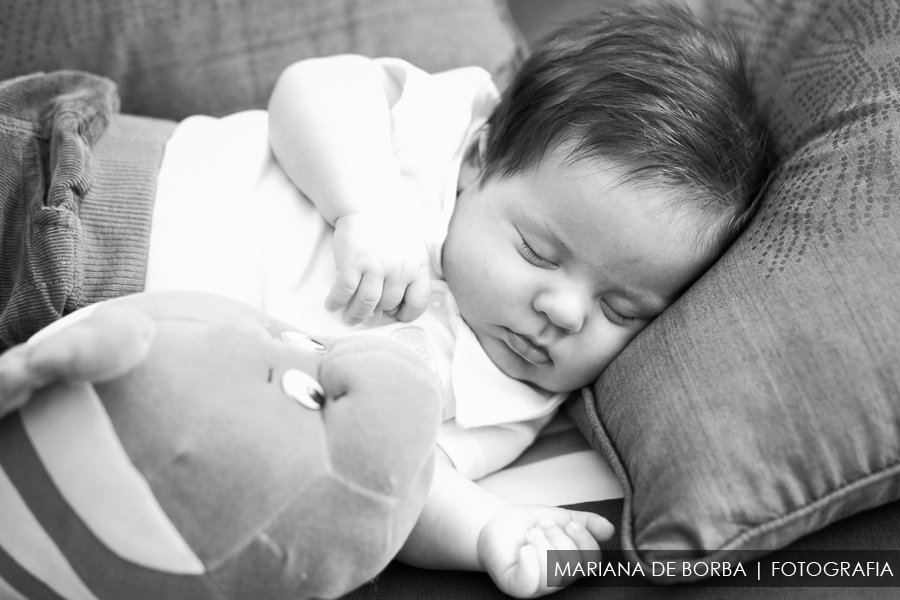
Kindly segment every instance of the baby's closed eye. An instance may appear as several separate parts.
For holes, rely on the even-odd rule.
[[[526,238],[520,236],[521,240],[519,246],[519,251],[526,260],[537,267],[547,269],[554,269],[558,267],[556,264],[544,258],[534,250],[530,244],[524,239]]]
[[[605,300],[601,298],[599,301],[602,311],[608,320],[617,325],[624,327],[629,327],[635,325],[640,319],[638,317],[626,316],[615,309]]]

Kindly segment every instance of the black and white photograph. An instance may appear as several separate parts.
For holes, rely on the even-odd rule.
[[[900,593],[900,0],[0,0],[0,600],[485,600],[550,596],[564,600],[889,600]]]

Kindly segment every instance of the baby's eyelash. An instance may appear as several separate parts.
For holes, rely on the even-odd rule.
[[[617,325],[624,327],[628,327],[635,323],[638,319],[634,317],[627,317],[617,312],[607,303],[601,299],[601,304],[604,313],[610,321]]]
[[[520,246],[523,256],[531,263],[541,268],[551,269],[557,267],[553,262],[548,261],[537,254],[522,237]]]

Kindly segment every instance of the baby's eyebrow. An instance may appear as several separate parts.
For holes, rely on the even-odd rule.
[[[556,245],[562,248],[567,253],[571,255],[573,253],[570,247],[551,227],[544,217],[539,217],[540,224],[542,225],[544,230],[553,242]]]
[[[639,292],[632,292],[628,294],[642,310],[646,312],[648,317],[655,317],[662,313],[670,305],[664,299],[652,296]]]

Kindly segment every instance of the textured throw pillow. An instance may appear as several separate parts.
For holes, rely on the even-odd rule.
[[[305,57],[351,52],[374,56],[398,56],[432,72],[460,66],[477,65],[488,69],[502,85],[522,48],[502,0],[382,0],[373,3],[350,0],[135,0],[124,2],[104,0],[10,0],[0,5],[0,80],[33,72],[72,68],[107,76],[118,84],[124,113],[179,119],[194,114],[222,115],[244,109],[265,107],[278,74],[289,64]]]
[[[846,516],[900,498],[900,42],[900,5],[894,0],[863,2],[856,0],[710,0],[706,8],[729,20],[756,46],[755,78],[781,160],[759,214],[730,251],[667,312],[647,328],[570,410],[592,442],[609,459],[625,490],[621,535],[623,547],[633,560],[654,561],[673,551],[692,551],[699,561],[745,560],[761,555]]]

